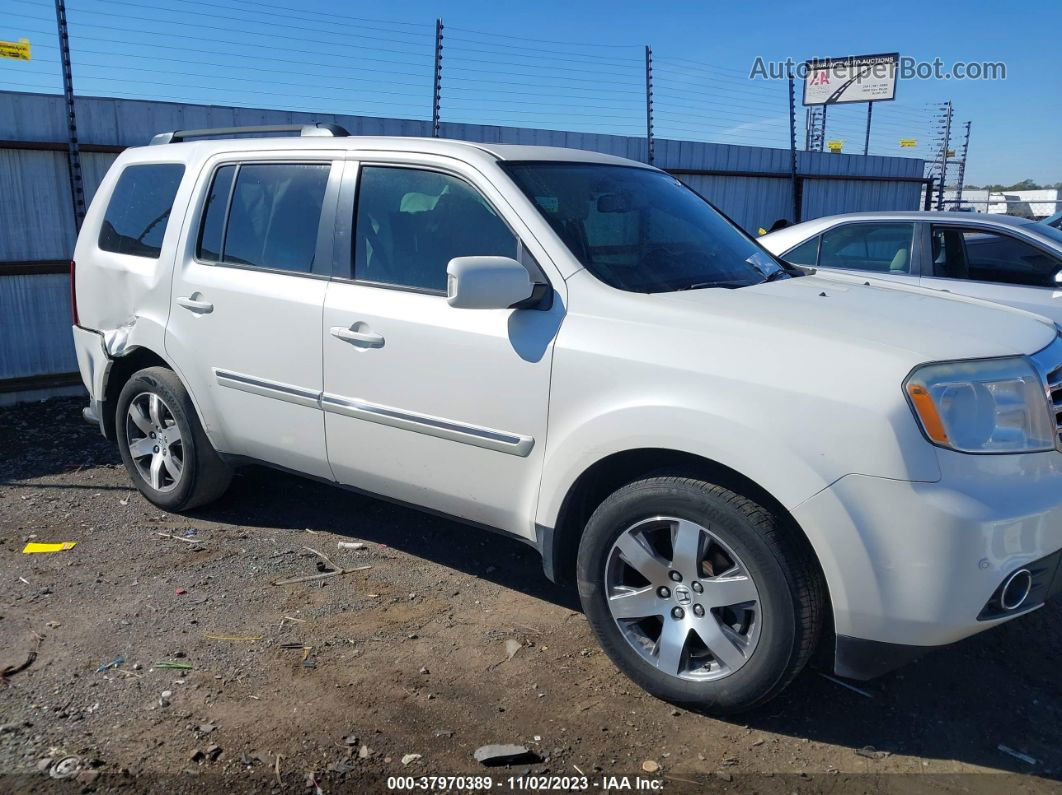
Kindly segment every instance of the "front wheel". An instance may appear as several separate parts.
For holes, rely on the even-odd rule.
[[[822,579],[803,538],[764,507],[725,488],[695,479],[671,476],[649,478],[626,485],[607,498],[592,515],[581,540],[578,561],[578,584],[584,611],[604,650],[625,674],[650,693],[668,701],[720,714],[738,712],[759,705],[780,692],[805,665],[819,636],[824,599]]]
[[[161,367],[151,367],[136,372],[122,388],[116,407],[116,433],[121,456],[136,486],[147,499],[158,507],[171,511],[184,511],[214,500],[226,491],[231,479],[231,470],[217,454],[202,428],[188,392],[172,370]]]

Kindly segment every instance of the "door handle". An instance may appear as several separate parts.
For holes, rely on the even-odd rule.
[[[341,327],[332,327],[330,330],[331,335],[341,340],[351,343],[360,347],[371,348],[379,348],[383,347],[385,341],[383,336],[374,332],[364,331],[355,331],[349,328]]]
[[[212,303],[206,301],[196,300],[189,297],[176,297],[176,302],[181,306],[194,312],[206,314],[212,312],[214,307]]]

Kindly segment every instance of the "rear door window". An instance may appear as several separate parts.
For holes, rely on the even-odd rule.
[[[120,175],[107,207],[98,240],[99,249],[110,252],[157,259],[160,255],[163,240],[175,197],[184,173],[184,166],[179,164],[143,164],[127,166]]]
[[[878,223],[855,223],[833,228],[822,234],[818,266],[859,270],[887,274],[909,274],[911,266],[911,251],[914,228],[914,223],[882,222]]]
[[[1028,286],[1057,288],[1059,283],[1057,279],[1062,268],[1061,260],[1034,246],[1009,235],[981,229],[934,226],[932,233],[932,250],[935,274],[943,277]]]
[[[196,257],[203,261],[301,273],[313,272],[325,193],[331,169],[331,162],[301,164],[282,163],[225,165],[216,169],[207,198],[197,240]]]
[[[311,273],[314,262],[322,210],[331,164],[277,164],[242,164],[236,173],[219,259],[221,263],[305,273]]]
[[[212,262],[220,261],[223,246],[222,245],[228,202],[237,166],[231,165],[219,168],[215,174],[207,200],[203,221],[201,225],[196,255],[200,259]]]

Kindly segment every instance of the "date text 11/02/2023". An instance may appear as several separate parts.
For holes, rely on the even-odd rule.
[[[664,779],[639,776],[603,775],[596,779],[585,776],[509,776],[496,779],[491,776],[456,776],[434,775],[430,776],[396,776],[387,778],[387,789],[394,791],[450,791],[457,790],[478,791],[501,790],[529,792],[564,791],[631,791],[658,792],[664,789]]]

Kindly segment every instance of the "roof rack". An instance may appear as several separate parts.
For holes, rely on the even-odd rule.
[[[312,124],[275,125],[244,126],[223,128],[180,130],[156,134],[150,141],[150,145],[155,145],[182,142],[190,138],[200,138],[269,133],[297,133],[303,137],[323,136],[328,137],[348,137],[350,132],[338,125],[327,123],[314,123]]]

